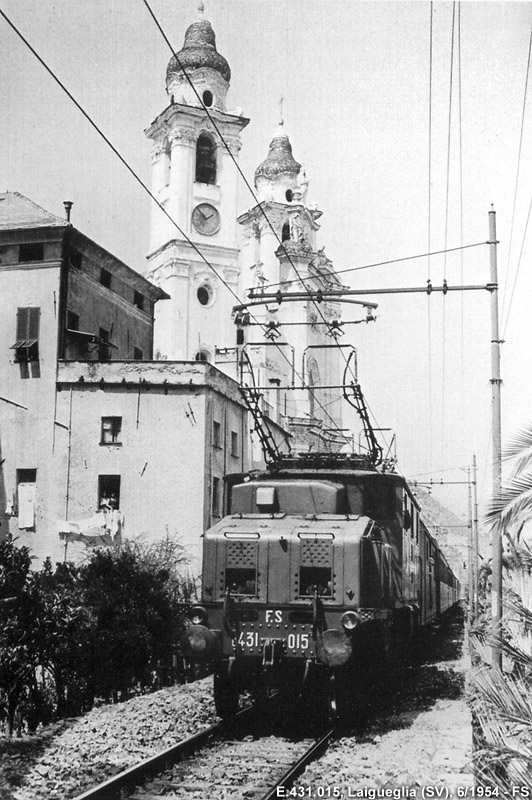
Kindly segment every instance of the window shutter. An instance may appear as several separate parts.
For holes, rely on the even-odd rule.
[[[39,330],[40,308],[28,308],[29,316],[28,326],[29,328],[28,335],[28,339],[39,339]]]
[[[25,340],[30,337],[27,336],[28,322],[28,313],[29,309],[25,308],[18,308],[17,313],[17,327],[16,340],[18,341]]]
[[[17,332],[16,337],[17,341],[33,339],[33,340],[39,340],[39,332],[40,308],[36,307],[24,308],[18,308],[17,313]]]

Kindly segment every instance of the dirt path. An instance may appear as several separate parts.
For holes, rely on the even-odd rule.
[[[470,666],[463,639],[463,629],[456,622],[427,648],[434,652],[423,664],[408,671],[403,688],[386,700],[380,699],[383,706],[376,708],[365,731],[346,736],[331,748],[322,760],[309,768],[299,781],[298,787],[303,797],[373,797],[375,789],[398,790],[394,793],[380,796],[406,797],[428,796],[420,790],[426,787],[444,787],[455,797],[459,796],[458,787],[472,787],[474,783],[471,764],[472,752],[471,716],[464,695],[464,685]],[[445,797],[434,792],[433,797]]]

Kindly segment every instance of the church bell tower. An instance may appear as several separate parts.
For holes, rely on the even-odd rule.
[[[337,388],[342,380],[342,358],[331,334],[341,317],[339,302],[330,299],[319,303],[304,297],[306,293],[342,288],[341,282],[323,248],[317,249],[318,220],[323,213],[307,201],[308,182],[305,170],[294,158],[290,140],[281,121],[270,143],[267,157],[255,170],[255,187],[259,203],[239,217],[243,239],[241,260],[243,290],[252,289],[252,299],[259,302],[262,294],[269,294],[270,301],[254,307],[254,316],[271,335],[271,341],[264,345],[256,327],[243,327],[247,359],[253,369],[256,385],[273,387],[264,391],[264,401],[268,415],[291,432],[295,450],[316,446],[316,437],[325,442],[324,430],[341,428],[341,396]],[[304,392],[285,391],[276,387],[299,384]],[[301,299],[292,302],[280,296],[299,292]],[[329,445],[336,446],[337,438],[332,434]],[[280,303],[273,299],[279,290]]]
[[[199,20],[187,28],[183,46],[179,53],[171,58],[167,68],[166,87],[169,104],[144,132],[152,142],[152,191],[169,216],[153,204],[147,277],[171,297],[158,312],[155,328],[154,351],[157,357],[175,360],[214,360],[216,346],[226,347],[234,341],[235,334],[231,314],[238,288],[237,197],[238,172],[232,158],[238,159],[241,144],[240,133],[249,121],[239,111],[226,108],[226,97],[232,73],[226,59],[217,51],[215,35],[210,22],[203,17],[203,4],[199,3]]]

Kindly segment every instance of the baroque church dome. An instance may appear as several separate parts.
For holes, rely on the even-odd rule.
[[[275,179],[278,175],[286,174],[294,177],[298,175],[301,169],[301,165],[295,160],[292,154],[292,147],[287,134],[283,132],[280,132],[275,135],[270,144],[268,156],[258,167],[255,172],[255,182],[260,178]]]
[[[211,24],[208,20],[202,19],[190,25],[185,34],[184,46],[179,53],[171,58],[167,68],[167,85],[173,78],[182,76],[182,67],[188,71],[204,68],[209,68],[219,73],[225,81],[230,82],[231,74],[229,65],[225,58],[217,52],[215,34]]]

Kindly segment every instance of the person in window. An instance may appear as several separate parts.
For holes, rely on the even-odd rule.
[[[109,495],[103,495],[100,502],[100,509],[103,510],[109,510],[109,511],[117,509],[118,503],[116,495],[113,493]]]

